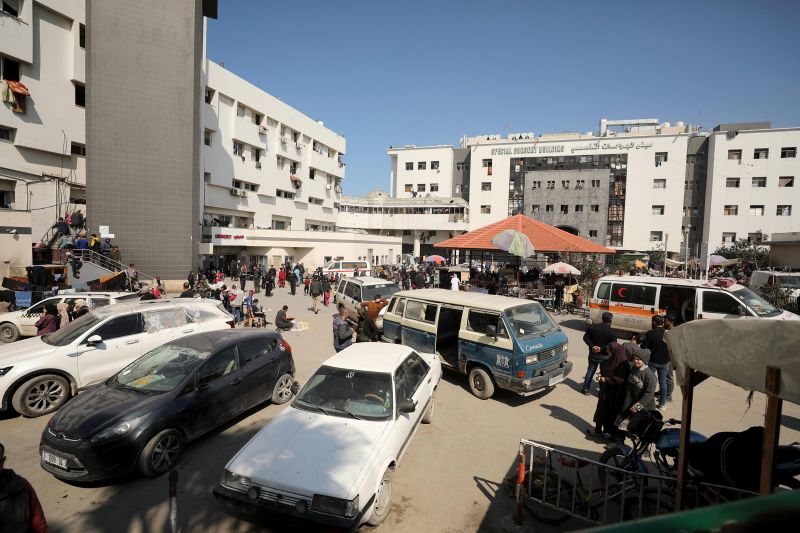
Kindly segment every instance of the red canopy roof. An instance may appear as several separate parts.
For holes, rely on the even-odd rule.
[[[490,241],[498,234],[505,230],[512,229],[524,233],[530,240],[537,252],[569,252],[615,254],[614,250],[577,236],[540,221],[519,214],[436,244],[435,247],[455,249],[469,249],[498,250]]]

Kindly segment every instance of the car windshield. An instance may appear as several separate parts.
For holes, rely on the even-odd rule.
[[[161,393],[171,391],[176,387],[204,361],[210,356],[212,350],[203,350],[178,344],[166,344],[152,350],[120,371],[110,382],[113,387],[139,390],[144,392]]]
[[[69,345],[104,319],[102,317],[98,317],[94,314],[90,312],[59,329],[54,333],[42,336],[42,340],[46,343],[55,346],[64,346]]]
[[[790,289],[800,288],[800,276],[792,276],[784,275],[782,276],[778,276],[778,280],[781,287],[786,288],[792,288]]]
[[[505,310],[503,314],[513,335],[518,339],[526,339],[538,336],[542,336],[550,332],[558,329],[558,326],[552,321],[547,313],[539,303],[534,302],[529,304],[523,305]]]
[[[745,288],[740,289],[732,292],[741,299],[760,317],[768,317],[780,315],[781,311],[773,306],[762,298],[749,289]]]
[[[394,283],[387,283],[385,284],[371,285],[363,287],[363,292],[362,301],[368,301],[372,300],[376,297],[380,297],[389,300],[393,294],[399,291],[400,289],[398,285]]]
[[[387,373],[370,372],[322,366],[308,381],[299,394],[292,406],[300,409],[321,412],[327,415],[373,420],[386,420],[392,418],[393,408],[393,400],[391,375]]]

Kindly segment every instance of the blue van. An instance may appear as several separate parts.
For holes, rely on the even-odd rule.
[[[383,317],[383,341],[407,345],[419,351],[438,354],[444,366],[468,375],[470,391],[478,398],[489,399],[497,386],[525,395],[554,385],[564,380],[572,368],[572,363],[567,361],[567,337],[539,303],[516,298],[440,289],[421,289],[395,293]]]

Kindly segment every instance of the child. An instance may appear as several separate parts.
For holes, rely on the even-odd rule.
[[[309,276],[310,275],[306,274],[304,280],[304,294],[307,296],[309,294],[309,290],[311,281]]]

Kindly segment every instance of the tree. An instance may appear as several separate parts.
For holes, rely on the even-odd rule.
[[[719,255],[728,259],[740,259],[742,262],[752,264],[755,270],[762,266],[767,266],[769,261],[769,248],[760,244],[767,240],[768,236],[761,234],[760,230],[755,233],[761,236],[759,239],[745,238],[740,239],[728,245],[724,245],[717,248],[712,254]]]

